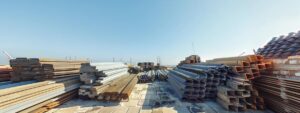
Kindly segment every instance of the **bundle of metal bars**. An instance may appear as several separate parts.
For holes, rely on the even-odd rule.
[[[12,74],[11,75],[11,81],[16,82],[31,80],[35,79],[41,81],[51,79],[67,77],[74,76],[79,76],[79,71],[81,63],[85,63],[88,61],[68,60],[56,60],[52,59],[24,58],[18,58],[10,60],[10,64],[13,70]]]
[[[81,73],[80,78],[83,83],[84,81],[84,85],[81,85],[80,88],[79,93],[79,97],[85,99],[95,99],[105,101],[116,101],[127,100],[138,79],[137,79],[136,75],[129,75],[128,72],[128,66],[122,63],[118,63],[112,62],[114,63],[90,63],[82,64],[82,66],[80,70]]]
[[[162,70],[158,69],[160,70],[155,70],[156,75],[155,73],[155,79],[162,81],[166,81],[168,77],[167,78],[168,71],[166,70]]]
[[[271,109],[277,113],[290,113],[295,112],[295,113],[300,111],[300,79],[299,75],[300,69],[300,57],[298,56],[292,56],[286,59],[268,59],[274,62],[274,68],[260,78],[256,79],[253,83],[254,83],[254,85],[264,97],[267,106]]]
[[[87,87],[85,86],[81,86],[79,92],[79,97],[83,99],[96,99],[102,101],[127,101],[134,87],[138,80],[136,76],[137,75],[125,75],[127,76],[122,76],[114,80],[110,81],[105,84],[98,86]]]
[[[73,95],[77,92],[72,91],[78,89],[80,85],[79,77],[68,77],[66,78],[62,78],[49,81],[40,82],[29,84],[14,87],[3,89],[0,90],[0,113],[10,113],[19,112],[23,110],[29,109],[34,110],[36,110],[32,108],[38,108],[37,106],[42,103],[46,102],[60,95],[67,94],[67,93],[72,92]],[[66,98],[61,98],[62,100]]]
[[[297,33],[290,33],[286,36],[275,37],[270,41],[262,48],[259,48],[257,52],[257,54],[263,55],[266,58],[286,58],[290,56],[296,55],[300,55],[300,31]]]
[[[155,80],[156,72],[153,70],[149,70],[151,71],[143,72],[139,73],[137,77],[138,77],[138,82],[141,83],[146,83],[153,82]]]
[[[11,71],[12,73],[12,68],[9,66],[0,66],[0,82],[7,81],[9,81],[11,77],[10,74]]]
[[[264,103],[262,97],[258,94],[257,90],[253,89],[251,84],[254,79],[260,77],[261,73],[265,73],[269,70],[272,69],[272,63],[269,61],[265,61],[263,57],[259,55],[249,55],[245,56],[233,57],[223,58],[219,58],[211,60],[209,60],[205,63],[216,64],[222,64],[230,66],[232,69],[233,73],[227,76],[228,78],[227,83],[225,86],[228,88],[219,88],[218,92],[222,92],[220,93],[218,93],[218,102],[226,108],[226,109],[234,111],[244,111],[247,109],[264,109]],[[236,92],[235,93],[235,95],[228,95],[224,93],[222,93],[228,91],[227,90]],[[232,101],[227,101],[231,99]],[[226,89],[225,91],[223,90]]]
[[[177,65],[188,64],[200,63],[201,61],[200,57],[197,55],[193,55],[186,57],[185,60],[181,61],[179,61],[181,62]]]
[[[80,77],[82,82],[87,85],[101,85],[106,83],[119,77],[126,75],[128,75],[128,66],[123,63],[113,62],[108,62],[104,63],[83,63],[80,69]]]
[[[207,75],[208,74],[204,73],[199,74],[184,70],[179,68],[175,68],[175,69],[169,71],[168,76],[168,81],[178,97],[184,101],[195,102],[201,102],[205,98],[206,84],[207,79]]]
[[[219,65],[201,64],[184,64],[186,65],[178,66],[178,67],[185,70],[195,73],[202,76],[204,75],[208,77],[206,77],[205,96],[207,98],[215,98],[217,94],[217,87],[220,85],[225,83],[226,77],[227,74],[231,72],[230,71],[228,67],[223,65]]]

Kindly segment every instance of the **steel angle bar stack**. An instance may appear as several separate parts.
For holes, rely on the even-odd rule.
[[[11,77],[10,72],[12,72],[12,68],[9,66],[0,66],[0,82],[7,81],[9,81]]]
[[[227,72],[228,74],[228,67],[227,67],[223,65],[217,65],[199,64],[184,64],[186,65],[178,66],[178,67],[185,70],[195,73],[202,76],[206,76],[206,88],[205,97],[208,98],[215,98],[217,95],[217,87],[220,85],[225,83]]]
[[[277,37],[275,37],[270,41],[262,48],[259,48],[257,52],[257,54],[263,55],[264,57],[269,58],[286,58],[290,56],[296,55],[300,55],[300,31],[296,33],[289,33],[288,35],[284,36],[284,35]]]
[[[147,71],[139,73],[138,76],[138,82],[141,83],[146,83],[153,82],[155,80],[156,72],[153,70],[148,71],[146,72]]]
[[[181,61],[180,62],[178,65],[186,64],[190,64],[199,63],[201,62],[201,58],[197,55],[193,55],[186,57],[185,60]]]
[[[50,100],[58,96],[66,94],[71,95],[76,95],[77,89],[79,88],[80,84],[79,77],[67,77],[69,78],[64,78],[52,80],[50,81],[38,82],[30,84],[22,85],[4,89],[0,90],[0,113],[9,113],[18,112],[31,108],[31,110],[34,110],[39,108],[39,104]],[[65,97],[67,98],[61,98],[61,100],[67,101],[69,97]],[[55,105],[59,105],[63,103],[58,103]]]
[[[52,59],[32,58],[18,58],[10,60],[10,64],[13,70],[12,74],[11,75],[11,81],[16,82],[31,80],[38,80],[40,81],[47,80],[51,79],[68,77],[75,76],[79,76],[79,71],[81,64],[81,63],[85,63],[88,61],[70,60],[62,60]]]
[[[228,79],[225,86],[229,88],[231,88],[236,92],[237,96],[240,96],[239,101],[239,106],[238,104],[235,108],[230,110],[237,111],[244,111],[247,109],[264,109],[265,107],[264,102],[262,98],[258,93],[252,86],[252,81],[257,78],[261,77],[261,73],[266,73],[273,68],[272,64],[273,63],[269,61],[265,61],[263,57],[259,55],[245,55],[247,56],[232,57],[222,58],[218,58],[211,60],[209,60],[205,63],[214,64],[223,64],[231,67],[232,73],[227,76]],[[220,94],[218,95],[219,99],[218,102],[226,108],[229,109],[228,105],[232,105],[229,103],[225,106],[226,101],[221,102],[222,100]]]
[[[264,97],[267,106],[274,111],[278,113],[282,113],[299,112],[300,110],[300,86],[299,88],[300,82],[299,74],[300,70],[300,57],[298,56],[291,56],[286,59],[268,59],[272,61],[273,61],[274,68],[270,72],[258,79],[257,79],[253,82],[255,86]]]
[[[128,72],[128,66],[123,63],[118,63],[114,62],[112,63],[90,63],[82,64],[80,71],[81,73],[80,77],[81,81],[85,84],[80,86],[79,95],[80,98],[87,99],[95,99],[103,101],[115,101],[128,100],[130,94],[138,80],[136,76],[137,75],[129,75]]]
[[[166,76],[168,75],[168,71],[167,70],[163,70],[159,69],[160,70],[155,70],[156,75],[155,73],[155,79],[156,79],[160,81],[165,81],[169,78]]]
[[[184,70],[183,69],[175,68],[174,70],[170,70],[168,74],[168,81],[171,85],[175,91],[179,98],[185,101],[194,102],[198,102],[203,101],[204,97],[205,99],[206,84],[206,80],[207,76],[204,74],[205,75],[201,75]]]

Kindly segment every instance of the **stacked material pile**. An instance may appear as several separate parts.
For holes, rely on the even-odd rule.
[[[265,100],[266,104],[269,108],[277,113],[298,113],[300,110],[300,79],[299,75],[300,69],[300,57],[298,56],[292,56],[294,57],[290,57],[287,59],[272,59],[272,60],[274,64],[274,69],[269,71],[270,72],[260,78],[255,80],[254,83],[255,86],[263,96]]]
[[[189,64],[200,63],[201,61],[200,57],[197,55],[191,55],[191,56],[184,58],[186,59],[182,61],[178,64],[180,65],[185,64]]]
[[[300,55],[300,31],[297,33],[290,33],[286,36],[275,37],[262,48],[258,49],[257,53],[262,55],[267,58],[286,58],[293,55]]]
[[[154,67],[154,62],[139,62],[138,65],[143,71],[146,71],[153,70],[155,66]]]
[[[178,66],[178,68],[183,69],[190,72],[197,74],[201,76],[205,75],[206,76],[205,95],[206,98],[215,98],[217,94],[217,87],[220,85],[224,84],[224,83],[229,72],[230,71],[229,68],[223,65],[217,65],[199,64],[184,64],[186,65]]]
[[[151,70],[146,72],[142,72],[138,74],[139,83],[147,83],[152,82],[156,80],[162,81],[166,81],[168,77],[167,78],[168,71],[166,70],[162,70],[158,69],[160,70]]]
[[[177,96],[184,101],[194,102],[198,102],[203,101],[203,100],[205,97],[206,86],[207,74],[204,73],[200,74],[193,73],[182,69],[176,68],[174,70],[170,70],[168,74],[168,82],[170,83],[174,90]]]
[[[137,75],[129,75],[127,71],[128,71],[128,66],[121,63],[90,63],[85,64],[82,64],[82,66],[80,70],[81,73],[80,77],[82,82],[84,82],[84,85],[80,86],[79,94],[80,98],[87,99],[94,99],[106,101],[116,101],[127,100],[130,94],[138,80],[136,76]]]
[[[166,81],[168,77],[167,78],[168,72],[167,70],[155,70],[156,75],[155,73],[155,79],[161,81]]]
[[[154,70],[149,70],[151,71],[143,72],[139,73],[137,77],[138,77],[138,82],[141,83],[146,83],[153,82],[155,79],[155,74],[156,74]]]
[[[8,88],[0,90],[0,113],[10,113],[19,112],[23,110],[26,110],[27,112],[36,110],[47,105],[48,105],[49,108],[57,106],[68,100],[69,100],[72,95],[76,94],[76,89],[79,88],[80,84],[79,77],[70,77],[66,78],[56,79],[52,81],[48,81],[40,82],[24,85]],[[53,103],[49,106],[50,102],[56,102],[54,106],[54,103]],[[47,103],[45,104],[42,103]]]
[[[22,81],[33,80],[33,79],[41,81],[51,79],[67,77],[74,76],[79,76],[79,71],[81,63],[85,63],[88,61],[59,60],[48,59],[28,58],[18,58],[10,60],[10,64],[13,70],[12,74],[11,75],[11,81],[18,82]]]
[[[9,81],[11,77],[10,74],[10,73],[12,70],[13,69],[9,66],[0,66],[0,82],[7,81]]]
[[[234,73],[229,76],[228,75],[227,85],[226,83],[227,88],[219,88],[218,93],[218,102],[226,108],[226,109],[236,111],[244,111],[247,109],[264,109],[264,103],[262,100],[261,96],[259,96],[257,91],[252,88],[252,84],[250,84],[253,79],[254,81],[254,78],[259,78],[261,73],[265,73],[269,70],[272,69],[272,63],[270,62],[265,62],[263,57],[259,55],[246,55],[248,56],[233,57],[223,58],[219,58],[207,61],[207,63],[216,64],[224,64],[230,66],[231,66],[232,70]],[[225,92],[232,91],[236,92],[236,94],[234,95],[229,95]],[[233,100],[234,101],[229,101],[229,100]]]

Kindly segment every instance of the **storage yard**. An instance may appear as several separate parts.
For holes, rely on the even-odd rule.
[[[300,32],[296,33],[291,33],[286,36],[274,38],[263,47],[258,49],[256,53],[249,55],[216,58],[205,61],[201,61],[200,55],[192,55],[179,62],[177,66],[171,67],[166,67],[149,62],[144,62],[136,64],[136,66],[127,64],[122,62],[91,62],[87,60],[68,60],[44,58],[18,58],[10,59],[9,65],[0,66],[0,104],[0,113],[12,113],[16,112],[23,113],[129,113],[225,113],[243,112],[248,113],[300,113],[300,80],[299,76],[300,66],[300,47],[298,46],[300,41]]]

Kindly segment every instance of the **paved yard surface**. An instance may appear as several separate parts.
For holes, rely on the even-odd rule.
[[[68,102],[57,108],[51,110],[47,113],[236,113],[227,111],[221,106],[215,102],[211,100],[212,101],[206,101],[202,103],[193,103],[183,102],[177,99],[167,82],[153,82],[155,83],[141,84],[137,84],[134,89],[130,97],[129,101],[119,102],[103,102],[91,100],[87,100],[75,99]],[[249,110],[244,113],[273,113],[269,111],[255,111]]]

